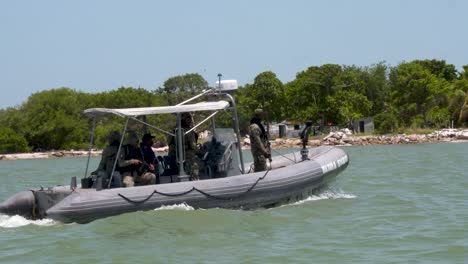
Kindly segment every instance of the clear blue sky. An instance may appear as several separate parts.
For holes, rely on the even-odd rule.
[[[384,61],[393,66],[404,61],[416,59],[443,59],[461,69],[462,65],[468,64],[468,1],[458,0],[425,1],[421,0],[355,0],[299,1],[249,0],[217,1],[213,0],[129,1],[20,1],[0,1],[0,108],[20,105],[34,92],[63,86],[86,92],[102,92],[125,86],[141,87],[151,90],[161,86],[170,77],[188,73],[199,73],[210,83],[214,83],[219,72],[227,79],[237,79],[240,84],[252,83],[256,75],[271,69],[284,83],[293,80],[297,72],[304,70],[310,66],[330,63],[365,66]]]

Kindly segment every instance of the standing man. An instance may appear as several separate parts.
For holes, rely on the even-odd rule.
[[[184,135],[184,145],[185,161],[184,168],[185,172],[189,175],[192,181],[199,180],[199,165],[196,157],[196,153],[198,149],[197,146],[198,135],[193,130],[189,133]],[[183,132],[190,130],[194,125],[193,118],[191,114],[187,112],[181,114],[181,128],[185,131]],[[177,146],[175,137],[171,136],[168,141],[169,141],[168,146],[169,145],[168,157],[170,157],[171,161],[174,162],[178,159],[177,154]]]
[[[268,141],[265,129],[262,123],[261,123],[263,115],[263,109],[256,109],[253,117],[250,122],[249,130],[249,134],[251,143],[251,149],[252,155],[254,162],[254,172],[265,171],[267,168],[266,163],[266,159],[271,157],[271,154],[267,151]]]
[[[190,179],[193,181],[199,180],[199,166],[196,158],[197,146],[198,135],[193,131],[192,131],[184,136],[185,144],[185,158],[187,169],[186,167],[186,172],[190,175]],[[189,113],[183,113],[181,116],[181,127],[186,131],[191,129],[194,125],[193,116]]]

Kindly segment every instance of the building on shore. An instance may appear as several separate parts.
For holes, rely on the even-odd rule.
[[[374,118],[372,117],[366,117],[364,118],[360,118],[355,120],[353,124],[354,131],[352,132],[357,133],[373,133],[374,131]]]

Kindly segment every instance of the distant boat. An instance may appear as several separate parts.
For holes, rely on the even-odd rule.
[[[250,209],[275,206],[307,197],[315,190],[325,185],[347,167],[349,160],[347,154],[340,148],[325,146],[309,149],[305,146],[300,152],[274,157],[267,171],[253,172],[250,163],[244,163],[241,146],[236,105],[233,97],[223,89],[223,84],[237,88],[237,83],[219,81],[217,89],[210,89],[178,105],[170,106],[118,109],[96,108],[88,109],[83,112],[95,120],[111,114],[127,120],[122,135],[128,130],[128,120],[140,122],[157,130],[175,137],[177,149],[177,163],[170,168],[164,162],[166,157],[159,157],[161,164],[161,183],[157,184],[124,188],[120,187],[121,181],[119,174],[115,172],[116,160],[111,175],[88,176],[89,157],[86,167],[85,177],[81,180],[82,184],[76,184],[76,177],[72,178],[70,186],[58,186],[24,191],[17,194],[0,204],[0,213],[11,215],[19,215],[32,219],[48,218],[67,223],[71,222],[86,223],[97,219],[126,213],[153,209],[168,205],[186,204],[196,208],[217,208]],[[188,113],[207,113],[208,117],[193,127],[195,128],[203,123],[211,121],[211,138],[205,146],[205,153],[200,159],[200,181],[190,181],[184,170],[184,134],[190,133],[181,127],[181,114]],[[169,114],[176,115],[177,128],[174,133],[166,131],[154,125],[142,121],[137,117]],[[222,111],[231,112],[233,119],[233,128],[215,128],[214,117]],[[219,100],[189,104],[187,103],[206,95],[211,95]],[[119,153],[123,147],[120,141]]]

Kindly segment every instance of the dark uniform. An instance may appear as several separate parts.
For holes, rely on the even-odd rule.
[[[193,131],[191,132],[185,136],[185,154],[186,164],[188,167],[185,171],[189,172],[192,180],[199,180],[199,166],[198,162],[196,158],[197,147],[196,142],[197,142],[195,133]]]
[[[115,131],[110,133],[109,138],[109,145],[103,150],[101,160],[96,171],[95,171],[90,174],[97,175],[102,175],[105,179],[109,178],[112,172],[114,164],[116,159],[119,146],[120,142],[120,134]],[[117,165],[116,171],[118,171],[118,167]]]
[[[131,187],[136,184],[141,185],[155,184],[156,180],[155,174],[149,171],[149,168],[147,164],[145,166],[143,154],[140,149],[138,145],[138,138],[134,135],[129,136],[129,144],[124,146],[119,158],[119,163],[120,171],[123,177],[123,183],[125,187]]]
[[[142,138],[142,143],[140,144],[141,152],[142,152],[145,163],[150,167],[148,171],[155,174],[156,176],[156,183],[159,183],[159,175],[157,172],[157,168],[159,168],[159,163],[154,152],[152,148],[154,136],[153,137],[150,133],[146,133]]]

